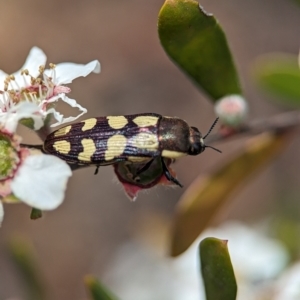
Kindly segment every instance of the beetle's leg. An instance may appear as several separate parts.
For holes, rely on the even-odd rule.
[[[138,178],[140,177],[138,175],[149,169],[149,168],[151,165],[153,161],[153,159],[152,159],[149,161],[142,167],[138,170],[137,169],[136,174],[133,178],[133,180],[137,181],[135,180]]]
[[[138,175],[149,169],[149,168],[153,162],[154,161],[152,158],[151,160],[147,162],[144,166],[139,169],[136,173]]]
[[[98,165],[97,164],[96,169],[94,173],[94,175],[97,175],[99,170],[100,165]]]
[[[168,180],[172,182],[181,187],[183,187],[183,186],[177,179],[173,177],[168,169],[167,165],[166,165],[164,160],[162,156],[161,158],[161,161],[162,167],[164,174]]]

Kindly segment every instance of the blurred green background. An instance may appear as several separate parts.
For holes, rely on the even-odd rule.
[[[97,58],[102,64],[102,74],[78,79],[71,85],[72,91],[70,95],[89,110],[85,117],[119,114],[132,114],[140,112],[154,112],[170,116],[178,116],[205,132],[215,118],[212,105],[179,70],[169,59],[160,45],[157,30],[157,15],[164,1],[153,0],[149,1],[132,0],[124,1],[67,1],[1,0],[0,5],[0,69],[10,73],[20,68],[32,46],[39,46],[48,55],[48,63],[70,62],[85,63]],[[23,205],[5,205],[5,217],[0,233],[0,300],[15,295],[22,296],[24,292],[22,282],[7,252],[7,244],[14,235],[21,235],[28,239],[33,246],[42,275],[46,282],[49,299],[86,299],[83,281],[84,274],[92,273],[100,278],[109,267],[110,261],[122,243],[133,238],[141,218],[150,213],[171,216],[183,190],[158,187],[140,195],[136,203],[130,203],[123,193],[121,185],[117,183],[111,167],[102,167],[96,177],[92,168],[76,171],[69,182],[67,195],[63,205],[53,212],[45,213],[42,219],[35,221],[29,220],[30,208]],[[220,22],[226,34],[242,83],[246,97],[250,103],[250,119],[274,115],[283,110],[270,101],[271,97],[259,90],[251,75],[251,66],[259,55],[275,51],[296,54],[299,46],[300,11],[293,1],[279,0],[229,0],[225,1],[205,0],[201,2],[207,12],[212,12]],[[299,217],[299,153],[300,141],[296,138],[292,145],[271,165],[235,196],[230,206],[226,207],[215,223],[232,218],[251,222],[276,214],[281,210]],[[210,150],[197,157],[186,157],[174,165],[180,180],[186,188],[201,173],[209,172],[213,166],[239,148],[245,138],[217,146],[224,152],[221,156]],[[28,131],[21,131],[27,143],[39,143],[38,138]],[[149,217],[147,227],[156,226],[155,219]],[[66,114],[72,114],[70,110],[62,106]]]

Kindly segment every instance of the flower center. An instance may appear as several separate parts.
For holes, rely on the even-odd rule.
[[[40,66],[38,71],[39,73],[37,77],[31,75],[28,70],[23,70],[15,76],[13,75],[9,75],[5,78],[4,83],[4,90],[0,92],[0,108],[1,112],[6,112],[12,107],[20,102],[24,101],[33,102],[41,106],[41,108],[45,108],[43,106],[47,104],[47,100],[60,92],[62,88],[65,93],[70,92],[70,89],[66,87],[62,86],[56,86],[55,81],[56,83],[56,65],[51,63],[50,62],[49,66],[51,73],[47,75],[45,73],[45,66]]]
[[[8,178],[13,177],[14,173],[17,168],[20,161],[19,154],[17,150],[14,146],[14,142],[13,142],[11,137],[3,133],[0,133],[0,180],[3,180]]]

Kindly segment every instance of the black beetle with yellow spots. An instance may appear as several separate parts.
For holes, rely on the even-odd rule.
[[[112,116],[92,118],[60,128],[47,136],[43,146],[44,152],[54,155],[64,160],[69,163],[79,165],[95,165],[97,174],[99,166],[110,165],[124,161],[128,161],[134,163],[145,163],[138,173],[146,171],[151,165],[154,158],[161,158],[164,174],[168,180],[180,186],[182,186],[177,179],[172,176],[167,167],[163,158],[175,159],[187,155],[197,155],[203,152],[207,146],[220,152],[218,149],[205,145],[204,140],[208,135],[215,125],[218,119],[216,119],[207,134],[203,137],[197,128],[189,126],[184,120],[173,117],[167,117],[152,113],[145,113],[123,116]]]

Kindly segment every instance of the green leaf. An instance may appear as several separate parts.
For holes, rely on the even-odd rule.
[[[206,177],[200,176],[193,182],[185,192],[178,204],[176,214],[174,218],[171,240],[171,255],[176,256],[184,252],[190,246],[206,227],[211,220],[223,205],[229,200],[231,195],[251,174],[267,164],[278,155],[285,147],[291,135],[289,131],[285,131],[277,134],[266,133],[250,139],[236,156],[229,160],[210,175]]]
[[[297,3],[300,4],[300,0],[293,0]]]
[[[19,121],[20,123],[21,124],[29,128],[30,129],[34,130],[34,122],[32,118],[24,118]]]
[[[255,74],[259,84],[263,88],[267,91],[278,97],[277,100],[279,102],[288,105],[296,106],[300,107],[300,70],[296,56],[287,55],[281,54],[271,54],[265,56],[258,59],[255,65]]]
[[[42,217],[42,211],[40,209],[32,208],[30,216],[30,219],[34,220],[38,219]]]
[[[214,238],[210,237],[205,239],[201,242],[199,247],[201,266],[201,270],[205,288],[206,298],[208,300],[235,300],[237,292],[237,286],[231,261],[227,246],[227,241]]]
[[[9,249],[14,262],[18,269],[21,275],[27,289],[27,295],[26,299],[31,300],[41,300],[45,299],[44,284],[42,283],[41,276],[38,271],[35,260],[34,259],[32,253],[33,252],[28,243],[19,238],[15,238],[11,243]]]
[[[89,275],[88,274],[85,278],[85,284],[91,295],[93,300],[117,300],[117,298],[93,276]]]
[[[161,43],[169,57],[195,82],[197,86],[204,90],[214,101],[224,96],[234,94],[241,94],[241,90],[238,77],[224,33],[222,29],[214,17],[210,14],[206,13],[196,0],[166,0],[159,13],[158,26],[158,30]]]

